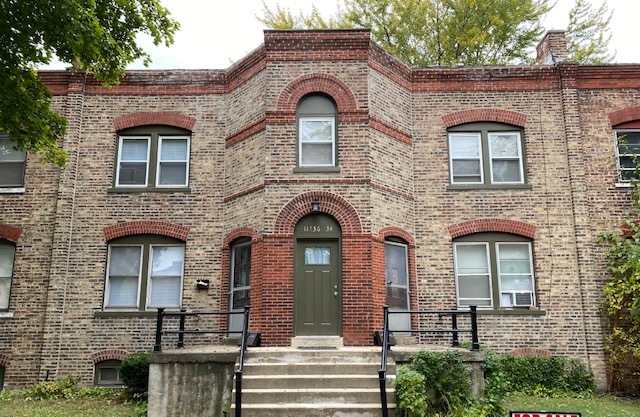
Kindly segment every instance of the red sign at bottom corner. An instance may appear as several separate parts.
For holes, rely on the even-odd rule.
[[[575,412],[550,412],[528,411],[510,411],[510,417],[582,417],[581,413]]]

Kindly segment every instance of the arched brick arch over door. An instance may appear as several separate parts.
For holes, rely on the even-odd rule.
[[[276,220],[275,233],[282,234],[293,234],[297,223],[303,217],[311,213],[311,204],[314,198],[318,199],[320,203],[320,212],[328,214],[332,216],[337,220],[341,227],[343,235],[350,235],[362,233],[362,226],[358,215],[354,208],[345,200],[340,196],[327,192],[308,192],[296,196],[283,207]]]
[[[300,77],[288,84],[283,90],[278,101],[278,112],[295,113],[298,104],[305,95],[312,93],[323,93],[332,97],[336,104],[339,113],[353,111],[357,110],[357,102],[352,92],[346,84],[341,80],[333,75],[321,73],[312,73]]]
[[[485,232],[499,232],[515,234],[533,239],[535,237],[536,227],[527,223],[506,219],[499,219],[492,218],[488,219],[478,219],[460,223],[449,226],[448,229],[452,239],[471,234]]]

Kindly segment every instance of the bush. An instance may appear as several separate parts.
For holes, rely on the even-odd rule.
[[[399,409],[408,412],[410,416],[417,417],[426,415],[427,407],[427,397],[424,383],[426,379],[422,374],[404,366],[399,369],[395,385],[396,402]]]
[[[41,382],[37,384],[26,392],[25,393],[28,397],[40,399],[51,399],[72,398],[75,393],[75,386],[80,379],[69,375],[57,380]]]
[[[146,398],[148,389],[149,367],[147,353],[139,352],[130,355],[123,361],[119,368],[121,379],[125,385],[126,391],[130,398],[137,399]]]

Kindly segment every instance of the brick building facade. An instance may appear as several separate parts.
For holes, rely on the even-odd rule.
[[[41,72],[41,77],[53,94],[54,108],[70,122],[61,144],[71,157],[65,170],[38,162],[37,155],[14,153],[8,169],[24,169],[24,179],[0,181],[0,272],[0,375],[9,388],[71,373],[88,385],[101,378],[98,370],[136,351],[148,351],[153,344],[155,306],[201,311],[237,308],[251,301],[251,330],[261,332],[264,346],[290,346],[293,338],[318,335],[341,337],[344,345],[372,345],[372,333],[382,327],[382,307],[386,302],[397,308],[439,309],[480,304],[480,344],[502,351],[532,348],[583,358],[602,382],[605,376],[602,324],[597,309],[606,272],[598,232],[617,231],[629,204],[624,152],[617,151],[616,133],[640,131],[640,65],[581,66],[567,61],[562,32],[549,32],[539,46],[538,66],[412,69],[371,42],[368,30],[265,32],[265,43],[227,70],[129,71],[119,86],[106,89],[85,73],[68,71]],[[209,280],[209,289],[197,289],[197,280]],[[237,326],[224,320],[213,326]]]

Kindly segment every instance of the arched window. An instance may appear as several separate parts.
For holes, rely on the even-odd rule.
[[[172,308],[179,308],[182,303],[185,246],[183,241],[166,236],[156,235],[133,235],[115,239],[109,242],[104,303],[104,310],[141,311],[155,309],[159,307]]]
[[[534,272],[532,252],[532,243],[530,239],[516,235],[504,233],[483,232],[460,237],[454,240],[453,246],[454,254],[457,300],[458,306],[463,307],[475,305],[481,308],[499,308],[528,307],[536,305]]]
[[[498,123],[479,122],[477,123],[467,123],[449,128],[448,133],[450,172],[450,181],[452,185],[475,186],[499,186],[525,184],[525,172],[524,149],[522,137],[522,129],[516,126]]]
[[[298,166],[317,169],[337,166],[337,135],[336,131],[337,119],[336,107],[332,100],[323,95],[314,94],[307,96],[300,101],[297,111],[298,155]]]
[[[229,301],[230,311],[241,311],[245,306],[249,306],[250,300],[250,283],[251,261],[251,240],[248,238],[241,238],[236,240],[231,244],[230,259],[230,284]],[[238,331],[242,330],[243,318],[239,315],[235,314],[229,316],[229,331]],[[239,337],[239,334],[232,334],[231,337]]]
[[[613,127],[616,138],[616,146],[617,162],[620,181],[625,182],[629,182],[634,179],[638,179],[638,158],[640,155],[640,120],[619,124]]]
[[[8,311],[10,296],[13,271],[15,252],[15,244],[7,240],[0,239],[0,311]]]
[[[407,244],[402,239],[392,237],[385,240],[385,268],[386,290],[387,295],[386,302],[391,310],[409,310],[409,277]],[[390,328],[397,331],[411,328],[410,317],[408,314],[396,315],[390,315]]]
[[[120,376],[119,368],[121,364],[121,360],[107,360],[99,362],[95,364],[94,381],[94,385],[104,387],[115,388],[124,386]]]

